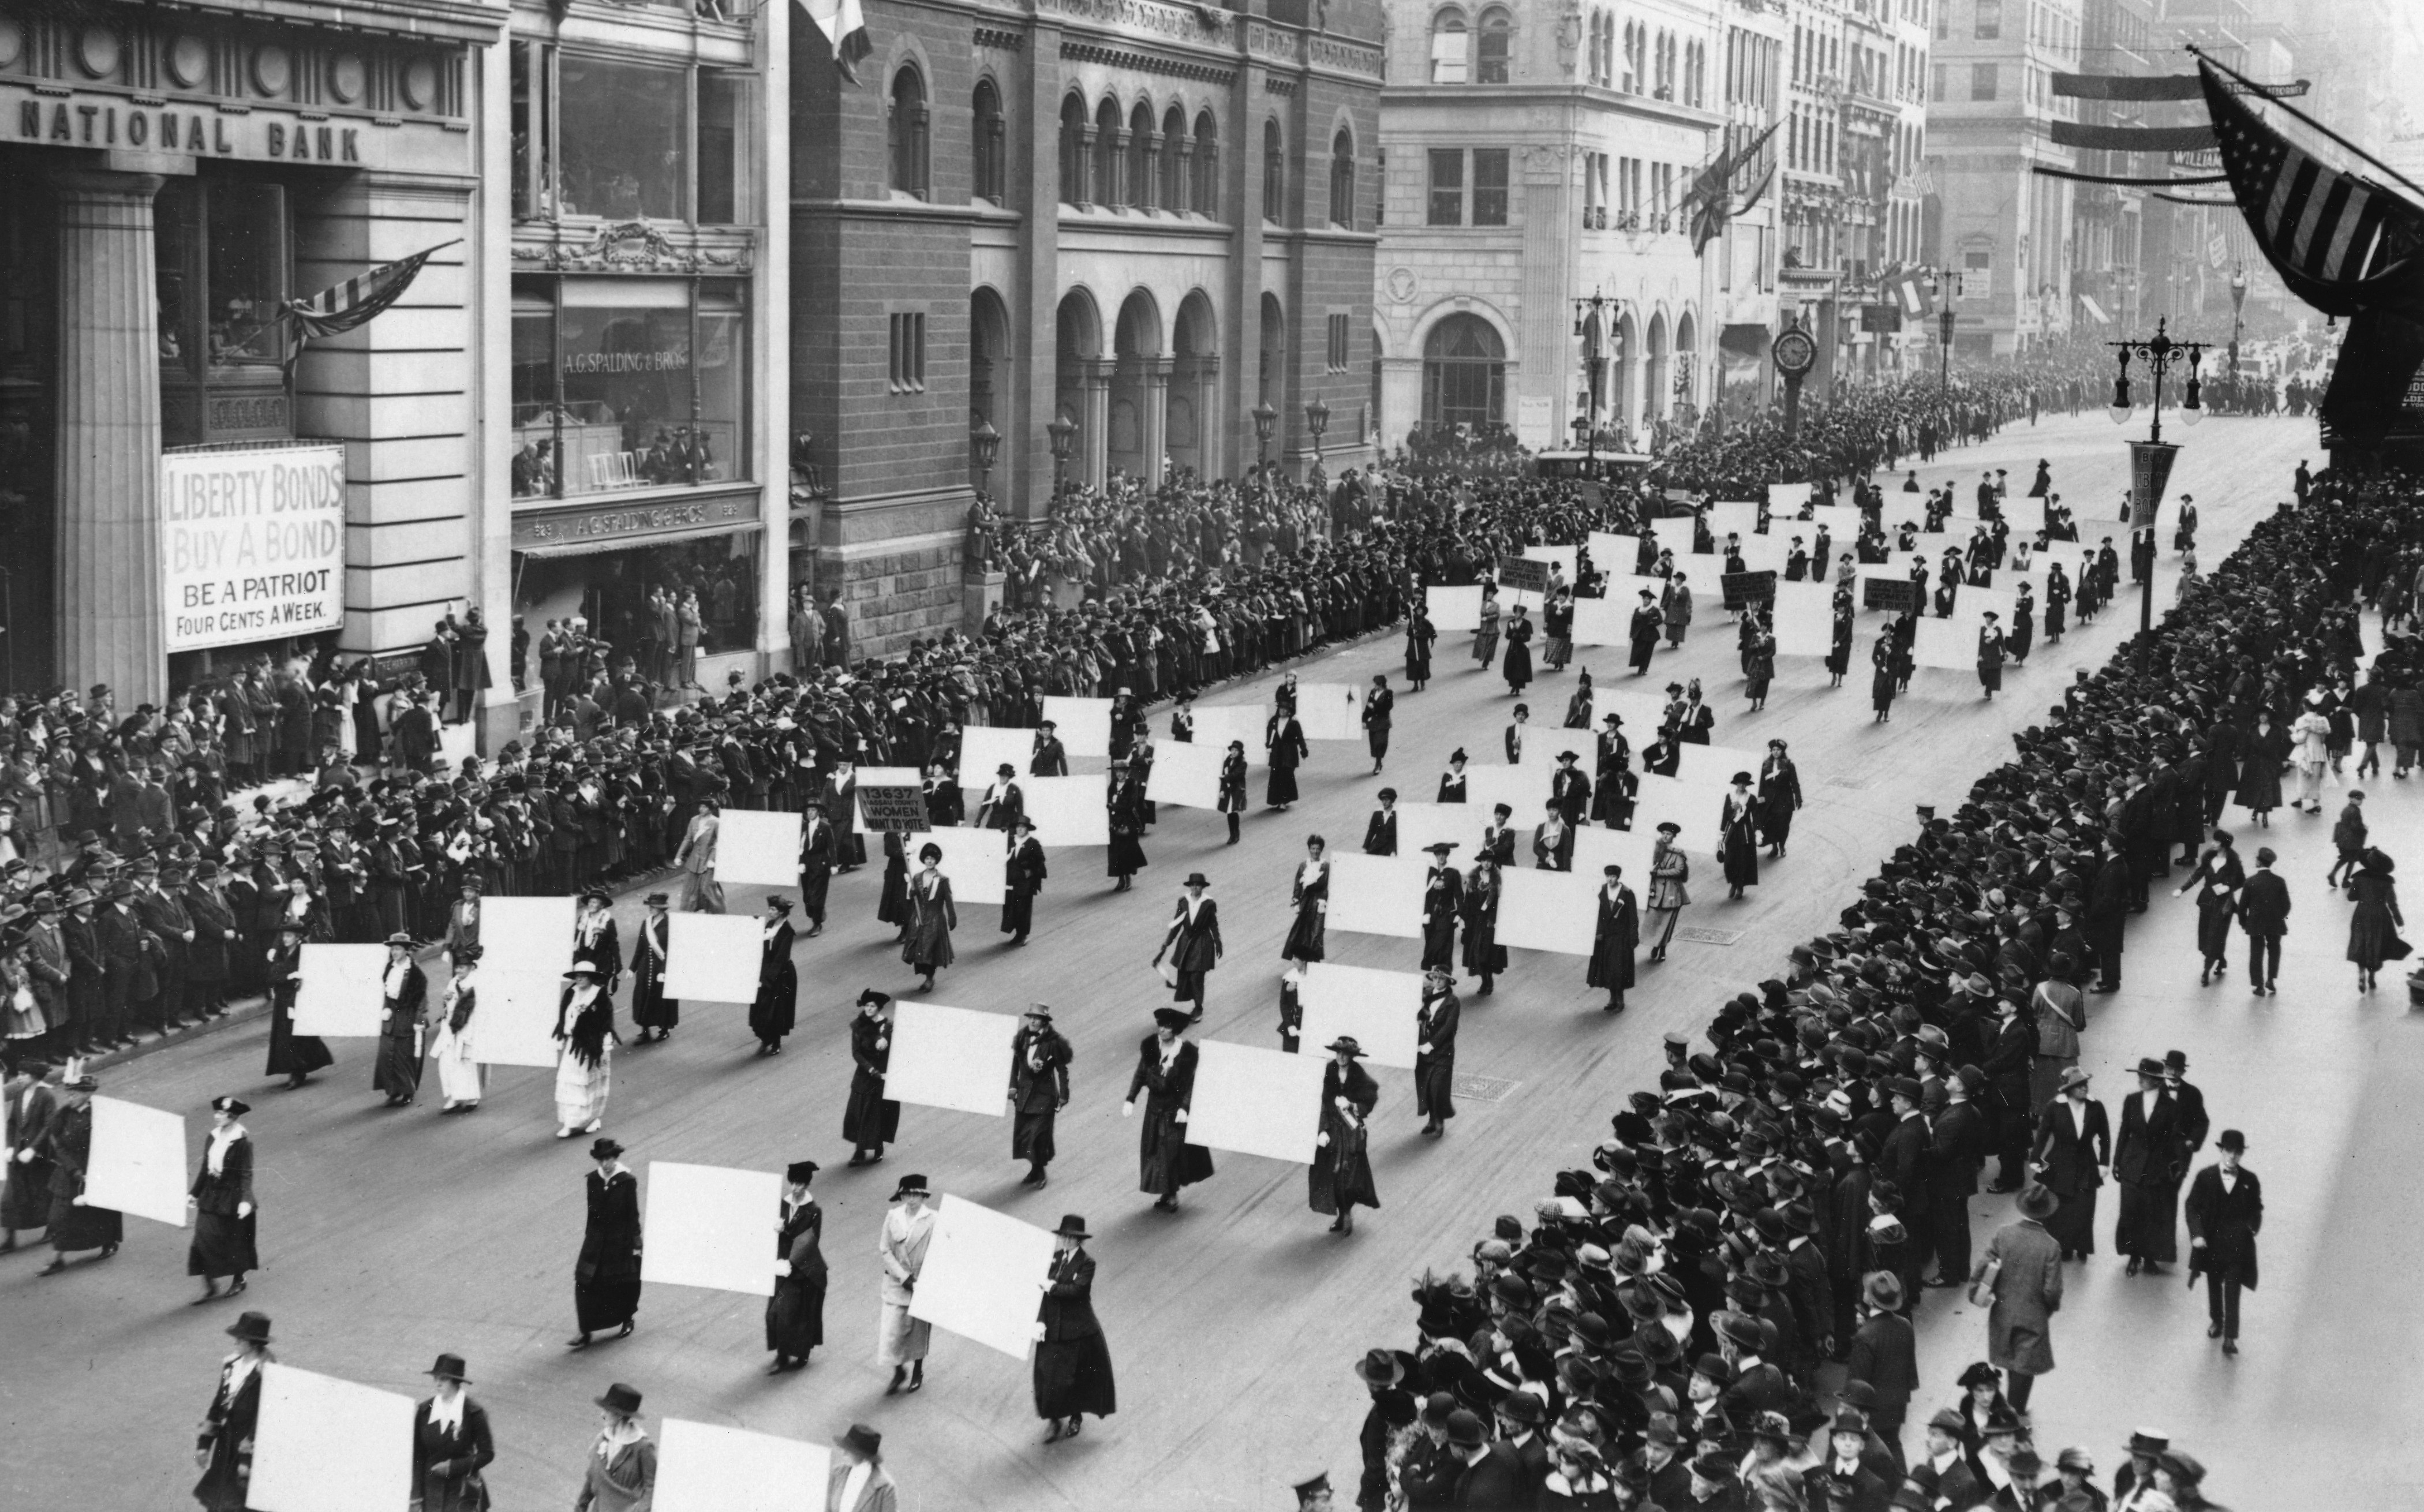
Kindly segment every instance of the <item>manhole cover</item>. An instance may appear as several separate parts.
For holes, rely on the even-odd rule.
[[[1675,931],[1678,938],[1692,942],[1722,947],[1730,947],[1738,943],[1744,931],[1694,927],[1679,927]]]
[[[1473,1101],[1496,1103],[1503,1100],[1520,1085],[1517,1081],[1472,1074],[1458,1074],[1451,1079],[1454,1096]]]

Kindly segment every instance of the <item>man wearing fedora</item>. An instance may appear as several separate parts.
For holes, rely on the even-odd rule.
[[[925,1204],[932,1194],[923,1174],[902,1176],[882,1225],[879,1240],[879,1257],[884,1273],[881,1290],[878,1364],[893,1367],[885,1395],[922,1389],[923,1362],[930,1349],[932,1324],[910,1314],[910,1303],[932,1241],[936,1214]]]
[[[2220,1337],[2225,1356],[2237,1356],[2241,1291],[2256,1289],[2258,1281],[2257,1236],[2264,1214],[2261,1188],[2256,1174],[2241,1164],[2247,1141],[2241,1130],[2227,1129],[2215,1140],[2217,1161],[2196,1173],[2185,1207],[2192,1248],[2191,1282],[2201,1270],[2206,1278],[2209,1321],[2209,1337]]]
[[[237,1342],[237,1349],[224,1360],[214,1393],[197,1436],[196,1461],[203,1473],[192,1491],[205,1512],[245,1512],[263,1382],[261,1367],[274,1360],[267,1347],[271,1339],[271,1319],[260,1312],[246,1312],[224,1331]]]
[[[652,1503],[657,1472],[657,1452],[639,1421],[642,1394],[627,1384],[615,1382],[594,1402],[600,1411],[600,1428],[584,1461],[584,1480],[573,1512],[647,1512]]]
[[[413,1433],[412,1486],[418,1512],[486,1512],[490,1503],[481,1472],[497,1456],[486,1409],[468,1396],[469,1379],[462,1356],[441,1352],[428,1373],[436,1384],[432,1394],[416,1405]]]
[[[1045,1443],[1079,1435],[1085,1412],[1107,1418],[1116,1410],[1116,1393],[1111,1360],[1090,1297],[1097,1265],[1083,1247],[1089,1235],[1081,1216],[1066,1214],[1055,1233],[1056,1252],[1042,1286],[1032,1377],[1036,1412],[1048,1423]]]
[[[585,1175],[586,1218],[582,1244],[576,1264],[575,1300],[579,1332],[566,1345],[575,1350],[588,1348],[597,1330],[614,1329],[617,1339],[631,1334],[640,1296],[643,1238],[638,1186],[635,1175],[619,1162],[625,1148],[610,1137],[595,1139],[590,1154],[596,1168]]]
[[[629,967],[632,981],[631,1012],[639,1044],[663,1042],[679,1021],[679,1002],[664,995],[669,929],[669,896],[662,891],[652,891],[644,898],[645,914],[635,930]]]
[[[1367,1123],[1379,1093],[1376,1081],[1357,1062],[1364,1054],[1356,1038],[1343,1035],[1325,1047],[1334,1058],[1323,1070],[1316,1153],[1308,1169],[1308,1198],[1311,1210],[1334,1217],[1331,1232],[1343,1234],[1353,1233],[1352,1210],[1359,1203],[1376,1208],[1379,1205],[1368,1158]]]
[[[1537,1488],[1526,1480],[1520,1456],[1505,1443],[1491,1441],[1481,1418],[1471,1410],[1459,1409],[1449,1413],[1446,1435],[1450,1452],[1457,1464],[1453,1497],[1450,1504],[1459,1508],[1512,1508],[1531,1505]]]
[[[1859,1305],[1860,1324],[1852,1340],[1846,1364],[1846,1380],[1865,1382],[1873,1393],[1874,1405],[1869,1409],[1870,1424],[1900,1458],[1902,1431],[1910,1399],[1920,1383],[1913,1326],[1903,1313],[1905,1296],[1899,1276],[1879,1270],[1863,1277]]]
[[[829,1272],[821,1249],[823,1211],[809,1191],[812,1178],[821,1168],[813,1160],[800,1160],[787,1166],[786,1185],[778,1212],[777,1263],[774,1288],[765,1310],[767,1346],[776,1357],[769,1375],[804,1368],[811,1350],[823,1343],[822,1313]]]
[[[1057,1113],[1070,1102],[1069,1067],[1075,1054],[1067,1040],[1053,1027],[1051,1008],[1042,1003],[1031,1003],[1013,1039],[1007,1097],[1013,1121],[1013,1159],[1029,1161],[1029,1169],[1020,1185],[1041,1187],[1048,1183],[1047,1167],[1056,1156],[1055,1127]]]
[[[1140,1091],[1147,1095],[1140,1140],[1140,1190],[1157,1194],[1156,1211],[1176,1212],[1179,1188],[1210,1178],[1215,1169],[1208,1148],[1188,1142],[1186,1136],[1199,1052],[1184,1036],[1192,1023],[1188,1014],[1173,1007],[1155,1010],[1156,1031],[1140,1042],[1139,1061],[1122,1107],[1123,1117],[1132,1115]]]
[[[880,1433],[865,1424],[853,1424],[832,1443],[836,1452],[830,1468],[824,1512],[899,1512],[898,1488],[882,1464]]]
[[[1359,1433],[1362,1465],[1357,1499],[1358,1508],[1377,1512],[1387,1504],[1390,1490],[1389,1457],[1391,1445],[1402,1429],[1419,1420],[1420,1405],[1403,1384],[1421,1362],[1412,1356],[1382,1347],[1373,1347],[1354,1364],[1354,1373],[1366,1389],[1370,1403]],[[1418,1506],[1424,1504],[1413,1499],[1417,1481],[1404,1484],[1410,1502]]]
[[[2015,1411],[2026,1412],[2035,1377],[2055,1368],[2050,1341],[2050,1315],[2061,1307],[2064,1287],[2062,1246],[2044,1225],[2061,1207],[2064,1200],[2043,1183],[2032,1183],[2019,1195],[2017,1218],[1996,1233],[1970,1278],[1973,1289],[1983,1286],[1993,1296],[1988,1310],[1988,1364],[2008,1374],[2007,1397]]]

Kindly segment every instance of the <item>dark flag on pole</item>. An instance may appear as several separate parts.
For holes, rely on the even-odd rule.
[[[459,238],[424,250],[397,262],[387,263],[325,290],[308,299],[287,301],[284,312],[306,337],[323,338],[353,330],[391,307],[407,290],[427,260],[437,251],[459,243]]]

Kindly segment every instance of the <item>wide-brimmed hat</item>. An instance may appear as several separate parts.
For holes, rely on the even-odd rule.
[[[1164,1007],[1154,1010],[1154,1018],[1156,1027],[1165,1027],[1176,1032],[1182,1032],[1192,1024],[1191,1014],[1174,1008]]]
[[[604,1393],[594,1400],[594,1404],[601,1409],[624,1417],[631,1417],[639,1414],[643,1395],[636,1390],[624,1383],[616,1382],[610,1385]]]
[[[668,907],[670,902],[669,894],[660,891],[647,894],[643,899],[644,907]]]
[[[2052,1216],[2062,1206],[2062,1198],[2042,1183],[2032,1183],[2020,1195],[2017,1205],[2020,1213],[2024,1216],[2040,1221]]]
[[[1884,1312],[1900,1312],[1906,1296],[1899,1276],[1890,1271],[1876,1271],[1865,1278],[1864,1288],[1866,1298],[1872,1307]]]
[[[590,1153],[592,1160],[602,1160],[618,1156],[625,1152],[625,1147],[610,1137],[600,1137],[593,1142]]]
[[[1204,874],[1200,871],[1191,871],[1183,882],[1182,886],[1207,887],[1211,884]]]
[[[1363,1057],[1364,1053],[1362,1049],[1359,1042],[1353,1036],[1342,1035],[1326,1046],[1326,1050],[1332,1053],[1344,1053],[1351,1058]]]
[[[1355,1374],[1368,1385],[1394,1387],[1405,1377],[1406,1367],[1394,1352],[1384,1347],[1373,1347],[1352,1367]]]
[[[1055,1236],[1084,1240],[1092,1236],[1086,1227],[1085,1220],[1080,1215],[1065,1214],[1059,1227],[1052,1231]]]
[[[384,942],[387,946],[411,947],[415,942],[409,933],[403,931],[396,931],[387,936]]]
[[[266,1345],[271,1340],[272,1332],[271,1320],[266,1313],[248,1310],[224,1331],[230,1336],[245,1343]]]
[[[221,1096],[213,1099],[210,1106],[214,1112],[224,1112],[233,1117],[240,1117],[251,1110],[250,1106],[240,1099],[232,1096]]]
[[[452,1353],[440,1353],[427,1374],[437,1378],[454,1381],[458,1383],[468,1383],[469,1379],[464,1360],[461,1356]]]
[[[890,1201],[896,1202],[912,1195],[923,1197],[932,1195],[925,1176],[921,1172],[902,1176]]]

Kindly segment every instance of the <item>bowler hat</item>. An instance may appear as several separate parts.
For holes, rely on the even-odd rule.
[[[1530,1393],[1518,1390],[1509,1393],[1495,1404],[1497,1412],[1518,1423],[1538,1425],[1546,1419],[1545,1406],[1539,1397]]]
[[[2246,1148],[2246,1140],[2242,1132],[2236,1129],[2227,1129],[2216,1140],[2217,1149],[2237,1154],[2243,1154]]]
[[[1469,1410],[1459,1409],[1448,1415],[1446,1425],[1447,1436],[1451,1444],[1460,1448],[1476,1448],[1487,1442],[1484,1427],[1478,1416]]]
[[[1092,1236],[1085,1227],[1085,1221],[1080,1215],[1068,1214],[1063,1217],[1059,1227],[1052,1231],[1056,1236],[1083,1240]]]
[[[437,1378],[454,1381],[460,1383],[468,1383],[465,1361],[461,1356],[452,1353],[440,1353],[427,1374]]]
[[[268,1315],[261,1312],[247,1311],[225,1330],[228,1335],[245,1343],[266,1345],[271,1340],[271,1321]]]

